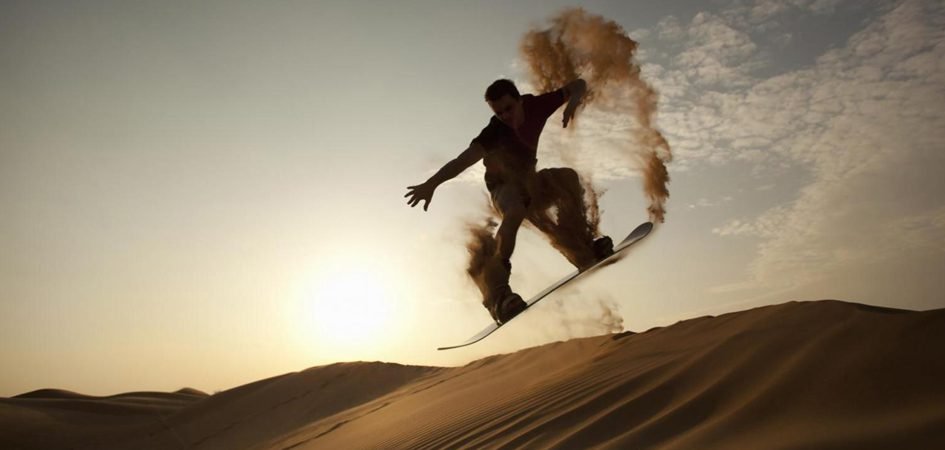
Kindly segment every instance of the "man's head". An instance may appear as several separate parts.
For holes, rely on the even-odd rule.
[[[507,79],[499,79],[492,83],[487,89],[485,95],[485,99],[495,114],[497,118],[507,125],[513,128],[519,127],[524,121],[524,111],[522,105],[520,94],[513,82]]]

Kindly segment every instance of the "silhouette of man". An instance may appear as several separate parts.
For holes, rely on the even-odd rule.
[[[492,83],[485,92],[485,99],[494,114],[489,123],[456,158],[450,161],[424,183],[408,187],[408,203],[412,208],[422,201],[424,210],[428,208],[435,190],[440,184],[457,176],[481,159],[486,167],[485,182],[495,209],[502,218],[496,234],[496,253],[480,274],[472,274],[483,295],[483,303],[495,321],[501,324],[511,319],[527,306],[522,298],[511,290],[508,282],[511,271],[510,259],[514,250],[517,232],[523,221],[527,219],[550,238],[553,244],[577,269],[584,269],[613,252],[612,240],[606,236],[595,239],[596,229],[588,230],[584,194],[577,173],[568,168],[544,169],[536,173],[538,140],[547,120],[561,105],[567,103],[561,125],[566,128],[586,92],[586,82],[578,78],[559,89],[540,95],[521,95],[512,80],[500,79]],[[556,206],[554,219],[547,213],[551,206]]]

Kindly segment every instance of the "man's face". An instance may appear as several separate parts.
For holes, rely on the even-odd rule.
[[[518,128],[524,121],[524,111],[522,106],[521,99],[515,99],[509,95],[505,95],[497,100],[488,102],[496,117],[507,125],[513,128]]]

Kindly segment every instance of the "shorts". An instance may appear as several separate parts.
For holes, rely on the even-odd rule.
[[[529,191],[523,183],[495,183],[489,187],[490,196],[494,207],[503,217],[508,211],[517,210],[527,211],[531,203],[531,197]]]

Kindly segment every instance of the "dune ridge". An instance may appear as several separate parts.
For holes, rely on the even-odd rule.
[[[99,425],[78,433],[73,410],[59,409],[60,421],[33,424],[33,434],[8,432],[17,424],[39,420],[29,414],[42,399],[34,395],[0,400],[0,448],[43,448],[35,433],[62,434],[71,448],[200,449],[435,448],[768,448],[945,448],[945,329],[945,309],[916,312],[829,300],[786,303],[717,316],[700,317],[639,333],[625,333],[570,340],[477,360],[459,368],[438,368],[379,363],[349,363],[318,367],[255,382],[207,397],[195,395],[161,417],[108,426],[100,413]],[[60,394],[68,402],[97,400]],[[86,423],[95,421],[87,411]]]

